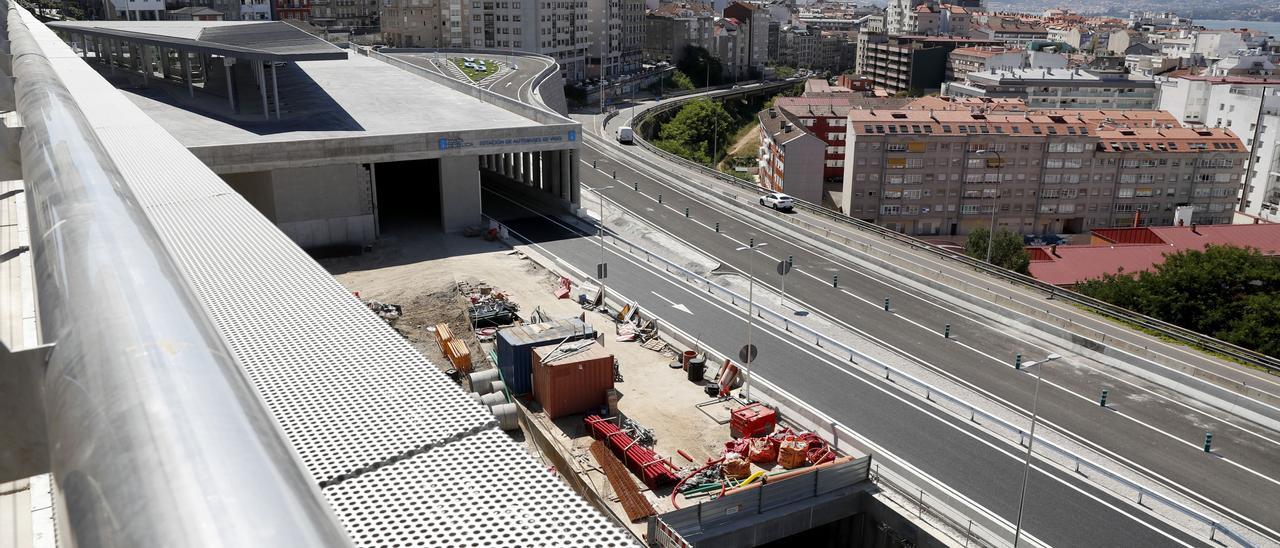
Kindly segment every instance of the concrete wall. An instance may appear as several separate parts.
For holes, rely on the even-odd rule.
[[[438,163],[440,167],[440,196],[442,229],[447,232],[457,232],[469,226],[481,224],[481,205],[479,159],[475,156],[441,158]]]
[[[221,176],[227,184],[266,217],[273,222],[277,221],[276,216],[275,195],[270,172],[253,172],[247,173],[225,174]]]
[[[345,164],[332,166],[282,169],[247,173],[223,174],[223,180],[273,222],[300,247],[309,248],[344,245],[369,245],[375,240],[375,226],[369,173],[359,164]]]

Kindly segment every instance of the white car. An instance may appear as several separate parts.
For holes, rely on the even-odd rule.
[[[762,205],[770,207],[776,210],[791,210],[794,206],[794,198],[784,193],[770,193],[762,196],[758,202]]]

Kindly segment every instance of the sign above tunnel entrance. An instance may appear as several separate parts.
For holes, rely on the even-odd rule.
[[[448,150],[472,148],[497,147],[528,145],[534,145],[547,143],[576,142],[577,130],[569,130],[566,135],[552,135],[521,137],[469,140],[458,137],[443,137],[438,139],[438,150]]]

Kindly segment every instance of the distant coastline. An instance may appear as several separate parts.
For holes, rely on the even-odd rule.
[[[1280,22],[1256,21],[1228,20],[1193,19],[1194,24],[1203,26],[1209,29],[1218,29],[1247,28],[1266,32],[1271,36],[1280,37]]]

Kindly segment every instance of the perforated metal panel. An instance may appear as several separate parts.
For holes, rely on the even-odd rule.
[[[137,108],[68,51],[55,59],[61,76],[76,96],[100,141],[111,156],[191,288],[316,482],[321,486],[355,542],[361,545],[531,545],[613,546],[632,545],[632,538],[575,494],[497,428],[495,418],[432,365],[249,204]]]
[[[227,194],[194,202],[156,206],[149,209],[200,298],[317,481],[327,483],[368,470],[413,451],[495,425],[494,418],[406,343],[401,336],[372,314],[316,264],[235,194]],[[215,237],[225,227],[236,227],[236,239]]]
[[[323,490],[358,546],[416,546],[439,547],[472,546],[538,546],[611,547],[634,546],[634,541],[601,515],[579,511],[586,503],[544,467],[538,465],[502,432],[488,430],[415,456]]]

